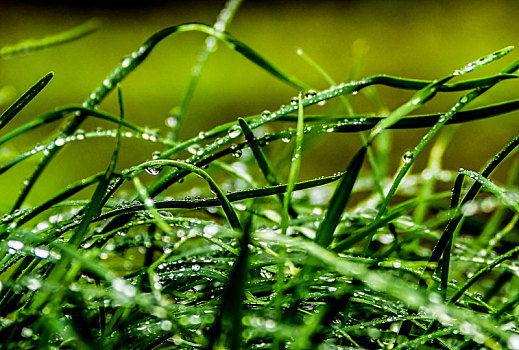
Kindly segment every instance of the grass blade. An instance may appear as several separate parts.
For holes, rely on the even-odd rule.
[[[59,108],[51,112],[46,113],[3,135],[0,138],[0,146],[22,135],[39,127],[62,119],[69,115],[77,112],[100,119],[108,121],[116,124],[120,124],[128,129],[136,131],[140,133],[145,133],[144,129],[125,120],[121,120],[117,117],[105,112],[86,108],[81,106],[70,106]]]
[[[38,95],[53,77],[55,73],[51,72],[43,77],[11,105],[0,117],[0,129],[6,126],[32,99]]]
[[[88,21],[83,24],[72,29],[64,32],[37,40],[30,40],[24,41],[12,46],[2,47],[0,50],[0,59],[7,59],[19,55],[59,45],[79,39],[92,33],[98,29],[99,25],[97,21]]]
[[[225,194],[207,172],[191,164],[179,161],[157,159],[140,164],[140,165],[129,170],[125,176],[130,178],[147,169],[148,168],[168,166],[176,167],[197,174],[206,181],[207,181],[211,189],[218,199],[226,215],[230,225],[232,228],[240,231],[242,228],[239,220],[226,195]]]
[[[95,217],[98,216],[104,203],[103,199],[115,170],[120,144],[120,134],[121,124],[119,124],[116,143],[109,165],[104,175],[100,180],[92,197],[86,208],[79,225],[74,232],[68,242],[68,247],[72,250],[77,250],[88,233],[88,229]],[[63,277],[69,268],[71,260],[69,256],[59,261],[49,275],[48,278],[48,284],[57,284]],[[31,303],[30,308],[35,311],[42,307],[48,300],[52,291],[48,289],[37,294]],[[120,88],[118,88],[121,119],[124,119],[124,110],[122,100],[122,94]],[[63,296],[53,295],[52,303],[56,303]],[[62,289],[59,294],[63,294]]]
[[[177,120],[175,124],[171,129],[169,140],[174,141],[176,140],[185,114],[191,101],[198,83],[202,69],[210,54],[217,50],[217,43],[213,36],[205,40],[205,45],[198,58],[198,60],[195,66],[191,71],[191,77],[187,87],[179,105],[175,108],[171,110],[168,114]],[[213,27],[216,31],[224,32],[228,24],[238,9],[242,2],[242,0],[229,0],[220,13]]]
[[[283,210],[281,223],[282,229],[285,234],[288,228],[289,212],[289,208],[291,208],[291,201],[292,193],[295,187],[299,173],[301,162],[304,130],[304,113],[302,101],[303,101],[303,94],[300,92],[298,96],[298,117],[296,133],[296,143],[291,161],[291,164],[287,184],[286,192],[283,199]]]
[[[363,146],[354,156],[350,162],[346,170],[341,177],[341,179],[334,192],[330,200],[330,204],[328,208],[325,216],[318,229],[315,240],[316,244],[326,247],[330,244],[333,238],[333,234],[340,220],[342,214],[350,198],[353,187],[357,178],[366,154],[367,148]]]
[[[239,124],[256,160],[261,171],[270,186],[277,186],[280,184],[265,154],[262,149],[258,144],[251,129],[243,118],[238,118]],[[297,217],[297,212],[293,208],[293,206],[289,203],[288,211],[291,217]],[[279,192],[278,197],[283,206],[284,200],[284,194],[280,193]]]

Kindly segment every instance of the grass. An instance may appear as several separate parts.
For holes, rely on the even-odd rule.
[[[445,125],[504,115],[519,109],[519,99],[470,109],[466,106],[499,83],[515,78],[519,60],[486,78],[464,79],[469,73],[485,65],[497,65],[499,59],[513,51],[511,47],[494,52],[432,82],[380,75],[338,84],[308,56],[298,53],[333,86],[323,91],[314,91],[223,30],[241,3],[231,0],[213,26],[194,23],[167,28],[157,33],[121,63],[82,104],[57,108],[11,130],[8,123],[52,81],[53,73],[47,74],[0,115],[0,143],[4,145],[34,129],[62,120],[66,123],[53,138],[38,142],[0,167],[2,177],[18,164],[36,158],[36,168],[23,182],[23,190],[0,221],[0,340],[6,349],[53,348],[228,349],[328,349],[367,348],[502,349],[519,347],[517,275],[519,196],[517,189],[519,168],[512,158],[519,142],[519,137],[504,142],[502,150],[486,163],[482,160],[482,171],[443,168],[441,160],[454,131]],[[216,38],[273,76],[293,87],[298,94],[276,110],[240,118],[230,115],[229,122],[185,140],[177,139],[206,60],[217,49]],[[209,35],[180,105],[169,112],[170,133],[164,137],[130,121],[124,110],[124,80],[163,39],[187,31],[200,31]],[[114,139],[111,159],[105,170],[71,184],[38,205],[26,204],[27,195],[34,189],[59,150],[70,145],[97,138]],[[359,134],[363,145],[353,152],[344,172],[300,181],[300,170],[307,148],[334,133]],[[386,115],[355,115],[353,95],[366,92],[377,110],[383,110],[375,85],[414,91],[408,101]],[[425,137],[405,154],[396,175],[387,174],[387,152],[391,145],[391,128],[423,128]],[[117,165],[122,143],[132,137],[162,147],[147,161],[122,170]],[[49,47],[82,37],[93,30],[91,24],[66,33],[0,50],[2,56]],[[451,109],[439,114],[414,115],[414,111],[445,93],[461,95]],[[98,106],[113,89],[119,94],[119,116],[102,111]],[[114,124],[114,128],[88,132],[79,128],[86,118],[99,118]],[[507,184],[489,177],[503,162],[513,162]],[[342,111],[316,114],[323,102],[340,98]],[[413,174],[412,167],[418,157],[429,157],[426,168]],[[176,197],[167,197],[164,190],[177,188]],[[271,125],[276,132],[266,133],[264,127]],[[191,190],[184,181],[199,184]],[[280,143],[285,151],[273,152]]]

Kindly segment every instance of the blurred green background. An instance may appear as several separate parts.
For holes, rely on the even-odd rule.
[[[420,79],[439,78],[475,59],[507,46],[519,44],[519,8],[516,1],[365,1],[244,1],[228,28],[231,34],[259,52],[282,69],[294,75],[317,90],[327,88],[329,84],[295,53],[300,48],[322,66],[337,82],[378,74],[387,74]],[[81,103],[127,55],[136,49],[152,34],[166,27],[189,22],[213,24],[225,1],[156,2],[82,3],[35,2],[1,2],[0,48],[30,38],[39,38],[69,29],[93,18],[100,20],[101,29],[86,38],[31,54],[0,61],[0,86],[15,98],[49,71],[55,71],[55,77],[39,96],[2,132],[10,130],[45,112],[60,106]],[[286,104],[298,92],[277,80],[221,43],[218,51],[211,55],[201,75],[201,79],[181,132],[182,140],[219,124]],[[169,109],[177,106],[186,88],[191,71],[206,38],[204,34],[192,32],[172,36],[157,46],[146,61],[122,82],[127,120],[166,132],[165,119]],[[517,133],[519,123],[518,112],[497,118],[476,122],[459,127],[445,157],[445,168],[456,170],[460,167],[477,170]],[[113,139],[101,139],[70,146],[61,152],[37,184],[37,188],[28,198],[28,204],[35,204],[72,182],[106,168],[113,145]],[[330,174],[343,169],[360,144],[358,134],[337,134],[305,150],[302,177],[307,178]],[[36,164],[35,159],[18,165],[0,177],[3,192],[0,208],[9,205]],[[45,142],[58,133],[59,125],[53,124],[18,139],[0,152],[2,164],[12,158],[16,152],[27,151],[36,141]],[[118,168],[122,169],[150,159],[151,153],[160,147],[137,141],[125,142]],[[392,163],[395,170],[402,154],[416,145],[426,129],[415,131],[395,131]],[[518,82],[506,81],[477,100],[472,107],[518,98]],[[417,112],[422,113],[446,111],[459,98],[459,94],[440,95]],[[379,88],[383,102],[390,111],[409,99],[412,93]],[[493,74],[519,57],[519,51],[466,77],[472,78]],[[375,113],[375,107],[360,93],[351,100],[358,113]],[[118,115],[116,97],[113,92],[98,108]],[[92,119],[82,126],[87,131],[107,124]],[[364,47],[368,51],[359,66],[354,57]],[[337,105],[329,104],[318,112],[339,112]],[[506,165],[496,176],[505,179]],[[12,100],[0,107],[5,110]],[[427,156],[422,154],[422,165]]]

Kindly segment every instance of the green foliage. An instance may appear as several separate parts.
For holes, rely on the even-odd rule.
[[[467,110],[466,106],[499,83],[515,78],[519,60],[495,75],[446,84],[511,52],[511,46],[484,57],[438,80],[426,81],[387,76],[376,76],[334,85],[324,91],[314,91],[223,30],[241,2],[229,1],[227,15],[218,19],[214,27],[196,23],[167,28],[151,36],[140,48],[126,58],[80,106],[60,107],[9,131],[8,123],[49,84],[53,74],[49,72],[0,116],[0,127],[8,130],[0,139],[0,145],[8,145],[13,139],[55,121],[69,119],[56,137],[31,146],[0,167],[2,177],[14,167],[34,157],[39,160],[33,173],[28,175],[21,193],[0,221],[0,339],[6,349],[54,348],[159,349],[215,348],[220,349],[466,348],[502,349],[519,347],[517,275],[519,196],[517,189],[518,167],[512,168],[507,185],[488,177],[518,148],[519,136],[508,142],[481,172],[461,169],[457,173],[441,167],[441,159],[453,134],[444,126],[507,114],[519,108],[519,99]],[[216,48],[215,42],[206,44],[180,106],[168,115],[177,122],[166,137],[126,120],[121,84],[163,38],[187,31],[199,31],[221,41],[265,71],[298,90],[295,97],[275,111],[239,118],[229,116],[229,122],[185,140],[178,140],[178,131],[185,119],[203,64]],[[27,196],[61,148],[95,138],[115,138],[111,160],[104,171],[76,181],[38,205],[24,205]],[[307,148],[334,133],[357,133],[370,130],[359,149],[353,151],[344,172],[300,181],[300,172]],[[422,140],[406,154],[394,179],[367,169],[366,154],[373,169],[383,166],[385,150],[375,146],[375,141],[397,128],[428,128]],[[377,85],[416,91],[409,100],[387,115],[354,115],[352,105],[355,95]],[[122,141],[135,137],[162,147],[147,161],[119,171],[117,163]],[[464,93],[451,109],[440,114],[408,115],[419,107],[432,102],[439,93]],[[36,50],[77,38],[92,30],[91,25],[29,45]],[[99,109],[100,103],[118,85],[120,113],[118,117]],[[310,113],[326,101],[342,97],[347,113]],[[79,127],[89,117],[113,122],[117,128],[86,132]],[[411,174],[411,166],[428,145],[432,146],[427,167],[420,173]],[[208,186],[185,187],[195,177],[201,178]],[[0,56],[18,52],[20,46],[0,50]],[[306,55],[305,60],[330,77]],[[167,196],[165,192],[173,188],[176,197]],[[276,132],[264,132],[267,125]]]

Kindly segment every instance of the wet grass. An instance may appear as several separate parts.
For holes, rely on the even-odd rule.
[[[7,349],[53,348],[160,349],[224,348],[237,349],[385,348],[498,349],[519,347],[516,306],[519,302],[517,270],[519,200],[517,159],[513,159],[519,139],[503,140],[503,148],[491,160],[481,159],[482,171],[442,168],[442,159],[456,131],[447,124],[462,124],[485,117],[506,118],[519,107],[519,99],[471,109],[468,105],[496,85],[515,78],[519,60],[485,78],[470,79],[466,76],[483,65],[497,66],[499,59],[512,51],[511,46],[469,63],[431,82],[382,75],[336,84],[319,65],[300,51],[300,55],[332,85],[328,90],[314,91],[223,30],[241,2],[230,1],[213,26],[194,23],[167,28],[155,34],[118,66],[82,104],[57,108],[11,130],[8,123],[52,81],[52,72],[44,76],[0,116],[0,144],[8,145],[12,140],[44,125],[65,122],[54,138],[39,141],[0,166],[1,177],[18,164],[36,159],[35,170],[22,180],[23,190],[0,221],[0,338]],[[177,139],[205,63],[220,41],[273,76],[293,87],[296,95],[276,110],[243,117],[229,116],[229,122],[185,140]],[[124,80],[164,38],[187,31],[202,31],[209,36],[179,107],[172,109],[165,122],[172,128],[167,136],[133,123],[124,110]],[[61,148],[95,139],[109,139],[113,152],[105,170],[71,184],[35,206],[25,200]],[[300,171],[306,150],[332,134],[361,138],[362,143],[342,172],[301,181]],[[387,172],[392,128],[422,128],[425,137],[404,154],[395,176]],[[147,161],[122,170],[116,165],[124,142],[134,137],[157,148]],[[414,91],[407,102],[386,113],[375,85]],[[423,104],[433,104],[436,94],[459,94],[459,101],[442,114],[414,115]],[[93,30],[90,25],[43,41],[14,46],[40,49],[76,39]],[[355,115],[354,95],[365,94],[374,103],[372,115]],[[99,105],[114,89],[120,106],[118,116],[102,111]],[[81,130],[81,124],[88,118],[99,118],[114,124],[113,129]],[[499,183],[489,176],[505,162],[512,162],[508,183]],[[425,168],[412,171],[418,157],[429,159]],[[341,100],[336,110],[321,105]],[[18,54],[18,49],[0,51]]]

